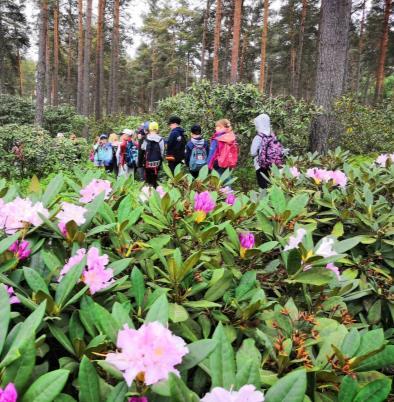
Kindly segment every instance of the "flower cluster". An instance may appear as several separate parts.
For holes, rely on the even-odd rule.
[[[294,233],[296,234],[291,236],[290,235],[288,244],[285,246],[284,251],[289,251],[293,249],[298,248],[299,245],[303,240],[308,231],[304,230],[306,229],[300,228]]]
[[[197,213],[196,218],[196,222],[199,223],[205,220],[206,216],[207,213],[211,212],[215,209],[216,205],[216,203],[209,192],[205,190],[205,192],[195,194],[194,203],[194,209]]]
[[[345,187],[347,183],[347,177],[342,171],[338,170],[333,171],[329,170],[322,169],[316,168],[312,168],[307,170],[306,176],[314,179],[315,183],[319,184],[323,182],[326,183],[332,181],[333,184],[341,187]]]
[[[162,186],[158,186],[156,189],[152,189],[154,188],[148,186],[144,186],[143,188],[142,186],[141,192],[139,197],[142,202],[147,202],[152,195],[153,193],[153,191],[155,191],[159,194],[160,198],[163,198],[166,193],[163,187]]]
[[[84,224],[86,220],[84,216],[87,211],[87,209],[83,207],[72,204],[64,201],[61,205],[61,209],[57,216],[59,220],[58,226],[64,236],[67,236],[66,224],[71,221],[74,221],[78,226]]]
[[[22,261],[23,260],[27,259],[31,254],[30,244],[29,242],[25,240],[20,240],[22,241],[16,241],[10,246],[8,250],[12,252],[18,260]]]
[[[244,233],[240,233],[239,235],[240,247],[241,245],[240,254],[243,259],[244,259],[246,250],[249,249],[253,248],[255,244],[255,238],[252,232],[246,232]]]
[[[181,363],[183,356],[187,354],[188,350],[183,339],[172,334],[171,331],[158,322],[152,322],[141,326],[138,330],[132,329],[125,325],[123,329],[118,333],[117,343],[117,347],[120,351],[108,354],[105,360],[123,372],[126,383],[130,386],[136,377],[147,385],[151,385],[168,378],[169,373],[179,374],[175,366]]]
[[[14,384],[13,383],[9,383],[4,389],[0,388],[0,402],[16,402],[18,397],[17,391]]]
[[[13,287],[7,286],[6,285],[6,289],[9,296],[10,304],[17,304],[21,302],[15,294]],[[1,402],[1,398],[0,400]]]
[[[65,275],[76,265],[80,263],[86,255],[87,259],[86,269],[84,271],[82,277],[82,282],[89,286],[89,291],[93,294],[108,287],[113,281],[113,270],[105,267],[109,261],[108,255],[100,256],[99,251],[96,247],[91,247],[86,253],[86,249],[79,249],[75,255],[71,257],[61,270],[58,280],[60,282]]]
[[[378,165],[382,167],[386,167],[387,161],[390,160],[393,164],[394,162],[394,153],[390,154],[382,154],[378,156],[375,162]]]
[[[226,197],[225,202],[229,205],[234,205],[234,204],[236,201],[236,197],[233,190],[228,186],[221,188],[220,191],[221,194]]]
[[[49,217],[49,211],[45,208],[41,202],[34,203],[29,199],[23,199],[19,197],[10,202],[6,203],[0,198],[0,229],[4,230],[8,234],[12,234],[25,227],[28,225],[39,226],[43,222],[39,214],[47,218]]]
[[[88,203],[95,199],[100,193],[105,192],[105,199],[108,199],[110,194],[112,190],[111,183],[107,180],[93,179],[89,184],[80,191],[81,199],[80,197],[80,202],[84,203]]]
[[[264,402],[264,394],[261,392],[256,390],[255,386],[251,385],[245,385],[237,391],[229,391],[223,388],[217,387],[212,389],[210,393],[206,394],[204,398],[201,399],[201,402]]]

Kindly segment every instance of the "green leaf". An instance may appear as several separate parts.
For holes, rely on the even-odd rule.
[[[270,388],[266,394],[265,398],[265,402],[303,402],[306,390],[307,382],[305,370],[297,370],[292,372],[291,372],[279,380]]]
[[[358,349],[360,345],[361,338],[359,332],[356,328],[352,328],[349,332],[345,337],[341,346],[341,352],[348,357],[353,357]]]
[[[342,222],[337,222],[333,228],[331,235],[337,238],[343,236],[344,232],[344,228]]]
[[[391,388],[391,381],[388,377],[384,379],[379,379],[371,382],[364,386],[357,394],[353,401],[354,402],[381,402],[385,401],[390,392]]]
[[[127,386],[125,382],[124,381],[119,383],[113,388],[113,389],[109,395],[106,400],[106,402],[124,402],[125,400],[125,396],[127,392]]]
[[[118,326],[116,321],[107,309],[98,304],[93,302],[89,307],[90,312],[91,310],[93,320],[96,327],[101,333],[107,336],[109,340],[116,344],[117,330]]]
[[[82,360],[80,365],[78,378],[79,386],[79,398],[80,402],[96,402],[100,400],[99,382],[99,378],[96,371],[94,367],[86,356],[83,356]]]
[[[384,329],[380,328],[375,330],[369,331],[361,335],[361,339],[360,346],[357,350],[356,356],[364,355],[375,350],[378,350],[384,343],[384,335],[383,330]]]
[[[227,290],[231,285],[233,280],[233,276],[230,271],[226,270],[225,270],[223,275],[221,279],[208,289],[204,296],[204,299],[213,302],[217,300],[222,297]]]
[[[19,233],[16,233],[11,236],[9,236],[4,239],[0,241],[0,254],[8,250],[8,249],[14,242],[18,240],[20,234]]]
[[[221,307],[221,305],[217,303],[208,301],[206,300],[197,300],[199,301],[194,301],[184,302],[183,305],[184,306],[197,309],[200,308],[204,309],[209,308]]]
[[[235,383],[235,361],[234,352],[231,344],[225,333],[224,328],[220,322],[214,333],[212,339],[217,342],[217,346],[211,354],[209,359],[210,363],[212,387],[223,387],[229,390]]]
[[[250,359],[246,360],[242,366],[238,370],[236,376],[236,389],[240,389],[243,386],[249,384],[255,385],[257,389],[260,387],[261,383],[259,366],[254,359],[250,358]]]
[[[369,324],[377,324],[379,323],[381,319],[382,302],[379,298],[370,308],[368,312],[367,319]]]
[[[174,303],[170,303],[169,306],[169,318],[172,322],[176,323],[186,321],[189,317],[189,315],[186,309],[182,306],[178,304]]]
[[[286,209],[286,199],[284,193],[280,187],[276,186],[272,186],[270,190],[270,198],[271,204],[275,211],[278,215],[282,214]]]
[[[64,330],[60,328],[53,324],[48,323],[49,330],[56,339],[70,354],[75,355],[76,355],[73,347]]]
[[[136,267],[134,267],[131,274],[132,291],[138,307],[142,307],[143,305],[144,298],[145,292],[144,277],[140,270]]]
[[[163,325],[167,325],[168,321],[169,313],[169,307],[167,298],[165,294],[160,295],[151,306],[146,316],[145,321],[146,323],[151,322],[157,321],[163,324]]]
[[[357,236],[355,237],[346,239],[337,243],[334,247],[335,251],[339,254],[345,253],[346,252],[352,249],[357,245],[360,243],[363,238],[362,236]]]
[[[319,267],[315,267],[305,271],[300,272],[292,277],[288,281],[292,283],[302,283],[311,285],[320,286],[324,285],[330,282],[333,278],[333,273],[329,270]]]
[[[340,388],[338,396],[338,401],[341,402],[353,402],[353,399],[357,393],[358,389],[358,384],[356,380],[354,379],[349,375],[344,377],[343,377]]]
[[[56,396],[60,394],[67,380],[70,373],[68,370],[63,369],[59,369],[45,374],[40,377],[31,385],[23,396],[20,402],[53,402]]]
[[[217,345],[217,341],[213,339],[203,339],[205,340],[200,340],[187,345],[189,352],[182,360],[182,365],[178,366],[179,370],[184,371],[188,370],[194,367],[204,360],[210,355]]]
[[[257,247],[262,253],[266,253],[274,249],[279,243],[276,241],[271,241],[264,243]]]
[[[200,400],[196,397],[194,393],[190,390],[187,387],[182,380],[177,376],[171,373],[169,377],[169,381],[171,397],[171,402],[192,402]]]
[[[108,268],[110,268],[113,270],[114,276],[116,276],[123,272],[124,270],[128,268],[133,259],[131,258],[126,258],[124,259],[118,260],[113,262],[110,264],[109,264]]]
[[[381,351],[369,357],[360,363],[354,370],[358,371],[379,370],[386,367],[394,365],[394,345],[388,345]]]
[[[112,315],[115,320],[117,323],[117,330],[119,330],[123,328],[126,323],[130,328],[134,328],[134,325],[130,317],[130,306],[125,304],[120,304],[119,302],[115,302],[113,305],[112,310]]]
[[[30,268],[24,267],[23,270],[24,276],[29,286],[33,291],[34,293],[38,293],[40,290],[45,293],[49,295],[49,291],[47,285],[44,280],[39,273],[35,270]]]
[[[64,182],[64,180],[63,175],[59,174],[53,178],[48,185],[41,200],[44,206],[46,207],[51,203],[61,190],[63,186]]]
[[[85,206],[86,207],[88,211],[84,214],[85,219],[85,223],[80,227],[81,232],[85,232],[88,227],[93,219],[97,214],[101,206],[104,202],[105,196],[105,192],[101,192],[97,197],[95,197],[93,201]]]
[[[10,299],[7,291],[4,284],[0,284],[0,356],[2,351],[7,335],[10,318]]]
[[[76,402],[74,398],[67,394],[61,393],[54,399],[54,402]]]
[[[302,259],[301,252],[297,249],[292,249],[291,251],[290,249],[286,262],[286,268],[289,274],[293,275],[301,269]]]

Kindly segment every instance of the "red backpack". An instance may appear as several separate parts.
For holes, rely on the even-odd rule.
[[[219,167],[224,168],[234,168],[237,166],[239,151],[239,147],[236,141],[229,142],[221,141],[218,137],[218,142],[217,157],[216,159]]]

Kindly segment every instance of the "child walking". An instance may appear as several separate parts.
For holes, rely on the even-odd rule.
[[[209,145],[208,141],[204,140],[201,130],[201,126],[196,124],[191,127],[191,138],[188,142],[186,146],[185,159],[186,164],[189,168],[190,173],[194,178],[198,177],[200,169],[207,164],[208,155],[209,151]]]

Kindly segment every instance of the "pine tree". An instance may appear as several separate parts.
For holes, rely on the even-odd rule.
[[[77,69],[78,73],[77,86],[77,109],[78,113],[82,114],[83,109],[82,105],[83,103],[84,81],[84,39],[83,16],[83,0],[78,0],[78,48]]]
[[[234,83],[238,81],[238,69],[239,59],[240,37],[241,26],[242,12],[242,0],[234,0],[234,14],[233,21],[234,19],[233,28],[233,41],[231,63],[231,82]]]
[[[222,11],[222,1],[220,0],[216,0],[216,13],[215,26],[214,41],[213,76],[213,82],[218,84],[219,80],[219,57],[220,41],[221,33]]]
[[[269,0],[264,0],[264,17],[262,34],[261,45],[261,58],[260,71],[259,88],[261,93],[264,93],[265,89],[265,75],[266,53],[267,42],[268,24],[269,2]]]
[[[53,14],[53,21],[54,25],[53,36],[53,64],[52,85],[52,102],[54,106],[58,106],[58,93],[59,71],[59,3],[57,0],[54,5]]]
[[[102,101],[104,94],[104,31],[103,33],[104,25],[105,0],[99,0],[98,5],[97,35],[96,42],[96,68],[95,91],[95,115],[97,121],[102,117]]]
[[[90,114],[90,62],[92,35],[91,29],[92,15],[92,0],[87,0],[86,7],[86,20],[85,27],[84,48],[83,71],[83,89],[81,111],[82,109],[82,115],[87,116]]]

